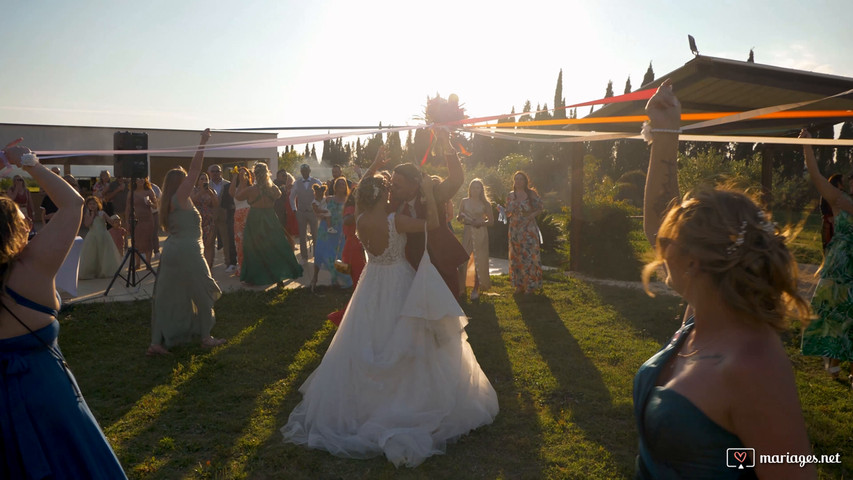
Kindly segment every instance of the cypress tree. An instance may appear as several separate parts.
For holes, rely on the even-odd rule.
[[[565,110],[565,101],[562,95],[562,85],[563,81],[562,68],[560,70],[557,81],[554,98],[554,111],[553,118],[558,119],[563,119],[567,118]]]
[[[630,76],[629,76],[626,81],[625,87],[624,94],[628,94],[631,93],[632,89],[631,83]]]
[[[651,60],[648,68],[643,78],[641,87],[649,84],[655,80],[655,75],[652,67],[652,63]]]

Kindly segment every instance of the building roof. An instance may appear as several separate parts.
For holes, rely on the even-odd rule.
[[[819,99],[853,89],[853,78],[810,72],[754,63],[698,55],[681,67],[639,88],[643,89],[656,88],[667,78],[672,79],[674,92],[682,104],[682,113],[737,112],[779,105]],[[693,130],[696,134],[787,136],[810,124],[820,125],[833,124],[853,120],[850,116],[760,120],[748,120]],[[645,100],[606,105],[584,118],[633,115],[644,115]],[[825,100],[792,110],[853,110],[853,95]],[[600,125],[573,125],[568,128],[586,130],[608,130]],[[638,124],[626,124],[625,130],[640,130]]]

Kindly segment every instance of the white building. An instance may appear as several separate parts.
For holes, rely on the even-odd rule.
[[[0,141],[3,145],[19,137],[24,137],[23,144],[36,151],[105,151],[114,149],[114,133],[119,132],[148,133],[148,149],[171,149],[198,145],[201,131],[158,129],[143,129],[124,127],[95,127],[20,124],[0,123]],[[60,167],[63,174],[69,173],[77,177],[84,189],[88,187],[88,179],[97,177],[102,169],[114,174],[114,155],[84,155],[42,160],[44,165]],[[222,165],[225,172],[237,165],[249,165],[259,161],[269,163],[272,172],[276,172],[278,155],[277,148],[273,146],[263,148],[223,150],[212,150],[205,153],[205,168],[214,163]],[[188,168],[194,149],[181,152],[149,155],[149,176],[152,182],[161,184],[166,172],[178,166]],[[277,133],[236,132],[214,131],[210,144],[244,142],[275,141]],[[226,179],[231,175],[226,172]]]

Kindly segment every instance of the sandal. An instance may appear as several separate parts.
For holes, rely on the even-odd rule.
[[[154,357],[155,356],[168,355],[172,354],[166,348],[161,345],[157,344],[150,344],[146,352],[146,356]]]
[[[207,348],[211,348],[225,344],[227,340],[223,338],[215,338],[210,336],[201,341],[202,347]]]

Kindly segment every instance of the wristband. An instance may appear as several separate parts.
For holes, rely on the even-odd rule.
[[[28,153],[21,156],[21,167],[33,167],[39,163],[38,158],[34,153]]]

